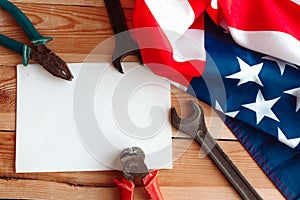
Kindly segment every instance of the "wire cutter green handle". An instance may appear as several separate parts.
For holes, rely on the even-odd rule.
[[[19,53],[20,54],[22,55],[22,61],[24,66],[27,66],[30,58],[30,47],[29,47],[25,44],[21,43],[2,34],[0,34],[0,45]]]
[[[1,7],[11,14],[19,24],[26,34],[29,39],[30,39],[31,43],[35,45],[36,46],[40,44],[45,44],[53,38],[49,37],[44,37],[40,35],[40,34],[34,27],[30,21],[24,13],[12,3],[6,0],[1,0],[0,3],[0,7]]]
[[[24,13],[12,3],[6,0],[1,0],[0,2],[0,6],[12,15],[24,31],[27,36],[30,40],[32,44],[36,46],[41,44],[45,45],[47,42],[52,40],[52,38],[50,37],[43,37],[34,27],[30,21]],[[30,47],[29,47],[25,44],[21,43],[2,34],[0,34],[0,45],[15,51],[16,52],[22,55],[23,66],[27,65],[30,58]]]

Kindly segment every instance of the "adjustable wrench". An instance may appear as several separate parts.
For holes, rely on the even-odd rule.
[[[114,33],[115,41],[115,49],[112,56],[112,63],[117,70],[121,73],[124,73],[121,64],[122,59],[129,55],[133,55],[137,56],[138,60],[139,60],[140,64],[143,64],[142,57],[138,46],[136,42],[132,39],[128,30],[123,12],[121,7],[120,0],[104,0],[112,28]]]
[[[194,112],[191,116],[185,119],[181,119],[178,115],[175,108],[171,108],[171,123],[176,129],[181,131],[187,134],[193,138],[201,145],[204,150],[210,157],[226,177],[244,200],[260,200],[262,199],[250,184],[241,173],[224,152],[207,130],[204,119],[204,114],[202,108],[194,101],[190,101],[191,106],[192,105]]]

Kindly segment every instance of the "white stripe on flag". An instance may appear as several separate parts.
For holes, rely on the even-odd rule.
[[[204,46],[204,30],[196,29],[188,29],[181,37],[174,41],[169,37],[168,33],[167,36],[172,46],[173,52],[173,57],[175,61],[179,62],[183,62],[191,60],[201,60],[205,61],[206,57],[206,52]]]
[[[173,31],[180,34],[177,35],[179,35],[184,34],[187,29],[192,25],[195,19],[195,15],[193,10],[188,1],[186,0],[145,0],[145,2],[147,6],[158,23],[162,29]]]
[[[229,28],[230,32],[235,41],[240,45],[244,47],[270,55],[295,64],[300,65],[300,59],[299,55],[300,49],[300,41],[288,34],[283,32],[271,31],[245,31],[230,27]]]
[[[290,0],[293,2],[299,5],[300,5],[300,0]]]
[[[195,17],[194,11],[187,0],[166,0],[162,1],[158,0],[145,0],[146,3],[149,9],[155,18],[155,19],[165,34],[172,48],[173,54],[173,59],[178,62],[183,62],[191,60],[205,60],[206,56],[204,45],[204,31],[200,29],[188,29],[194,23]]]
[[[211,0],[211,7],[214,9],[218,9],[218,4],[217,0]]]

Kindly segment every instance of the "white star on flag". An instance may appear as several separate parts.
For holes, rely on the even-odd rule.
[[[293,148],[297,147],[300,141],[300,138],[287,139],[283,132],[282,132],[280,128],[278,128],[278,140],[292,148]]]
[[[296,113],[300,108],[300,87],[292,89],[291,89],[284,92],[285,93],[289,94],[296,97],[297,98],[296,103]]]
[[[266,56],[261,58],[269,60],[276,62],[280,70],[281,76],[282,76],[285,70],[286,66],[287,65],[288,65],[294,68],[299,69],[296,67],[297,66],[293,64],[283,60],[269,56]]]
[[[263,65],[263,63],[260,63],[252,66],[248,65],[245,61],[244,62],[241,58],[237,57],[239,64],[241,70],[239,72],[226,76],[226,78],[234,79],[238,79],[240,80],[238,84],[238,86],[245,83],[250,82],[254,82],[258,84],[259,85],[263,86],[263,85],[258,75],[259,75]]]
[[[253,103],[246,104],[242,105],[242,106],[251,110],[255,112],[256,114],[256,123],[259,124],[262,120],[264,117],[268,117],[274,120],[279,122],[279,120],[276,116],[271,109],[274,105],[280,98],[280,97],[273,99],[269,100],[265,100],[265,99],[260,90],[259,89],[256,99],[257,100]]]

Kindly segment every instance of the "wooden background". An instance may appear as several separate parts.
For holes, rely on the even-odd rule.
[[[99,172],[40,173],[15,173],[14,166],[15,162],[16,98],[16,64],[21,63],[21,57],[12,51],[0,47],[0,184],[0,198],[54,199],[119,199],[118,188],[111,182],[115,176],[120,177],[121,173],[117,171]],[[30,19],[43,36],[51,36],[55,39],[47,45],[67,62],[84,62],[88,54],[100,43],[113,35],[107,15],[103,0],[12,0]],[[209,158],[199,158],[199,146],[188,138],[184,138],[174,130],[173,146],[174,166],[173,170],[160,170],[159,179],[160,187],[165,199],[241,199],[236,192],[218,170]],[[284,199],[280,193],[266,176],[241,145],[212,110],[209,106],[202,104],[205,110],[207,124],[210,130],[215,136],[223,149],[264,199]],[[23,42],[29,43],[23,32],[10,15],[4,11],[0,9],[0,29],[1,33]],[[182,110],[183,118],[191,113],[186,101],[193,98],[172,86],[172,105]],[[110,56],[114,47],[114,42],[108,42],[101,51],[101,55],[93,61],[110,61]],[[129,28],[131,25],[131,13],[134,0],[121,0]],[[147,199],[142,187],[137,187],[134,199]],[[183,148],[186,144],[187,149]]]

